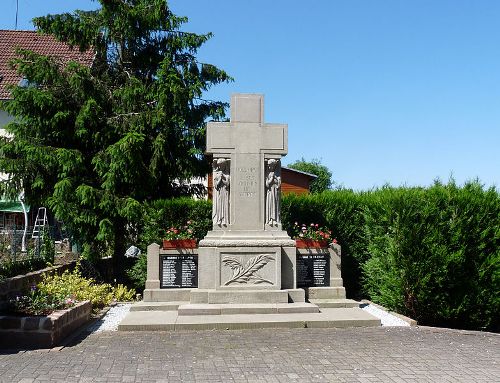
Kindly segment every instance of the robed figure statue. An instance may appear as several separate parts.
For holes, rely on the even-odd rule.
[[[281,182],[280,169],[281,171],[280,161],[276,159],[269,159],[267,162],[267,171],[265,183],[266,189],[266,224],[273,226],[277,225],[280,221],[280,192]]]
[[[220,158],[213,161],[213,225],[226,226],[229,224],[229,192],[230,181],[229,168],[230,160],[228,159]]]

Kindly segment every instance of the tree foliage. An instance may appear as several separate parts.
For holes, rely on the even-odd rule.
[[[192,193],[181,181],[206,175],[209,166],[203,156],[205,141],[204,122],[210,118],[217,120],[223,117],[226,104],[202,99],[202,93],[214,85],[232,80],[225,72],[212,65],[198,62],[196,58],[197,50],[211,37],[210,33],[201,35],[179,31],[188,18],[173,15],[165,0],[99,0],[101,8],[95,11],[81,11],[35,18],[34,23],[40,32],[48,33],[80,50],[94,49],[96,54],[94,64],[89,68],[73,62],[63,66],[57,59],[38,55],[29,51],[18,51],[19,57],[12,63],[30,85],[11,88],[13,99],[2,106],[16,118],[6,128],[14,137],[0,142],[0,170],[11,175],[2,188],[12,196],[24,187],[27,203],[48,206],[84,244],[86,253],[96,253],[107,247],[114,247],[115,254],[123,253],[125,239],[141,216],[142,202]]]
[[[332,179],[332,174],[330,170],[324,165],[323,165],[319,159],[312,159],[311,161],[307,161],[303,158],[302,158],[287,166],[287,167],[316,175],[317,177],[310,185],[310,191],[313,193],[319,193],[331,189],[333,184]]]

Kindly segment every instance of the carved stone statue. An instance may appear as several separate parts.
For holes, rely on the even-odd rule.
[[[274,159],[268,159],[266,165],[266,177],[265,181],[266,193],[266,216],[265,220],[266,224],[273,226],[277,225],[280,221],[280,202],[281,172],[280,160]]]
[[[230,201],[229,197],[230,187],[230,178],[229,171],[230,159],[220,158],[213,161],[213,221],[214,225],[220,225],[218,226],[228,225],[230,221],[229,218],[229,205]]]

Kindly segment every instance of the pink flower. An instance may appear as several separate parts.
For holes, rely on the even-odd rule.
[[[332,243],[337,244],[337,240],[335,238],[334,240],[333,238]]]
[[[319,224],[315,224],[315,227],[318,228],[319,226]]]

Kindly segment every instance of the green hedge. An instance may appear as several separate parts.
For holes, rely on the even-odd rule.
[[[134,288],[138,291],[143,291],[147,275],[147,262],[146,258],[147,250],[147,246],[152,243],[161,243],[165,230],[173,226],[180,226],[185,225],[188,220],[192,220],[196,238],[202,239],[212,227],[211,212],[212,206],[211,202],[203,200],[196,200],[189,198],[176,198],[178,199],[158,200],[148,204],[144,207],[142,220],[139,228],[138,246],[141,250],[141,255],[137,261],[131,269],[127,270],[127,274],[132,282]]]
[[[446,185],[438,183],[428,188],[396,188],[386,187],[368,192],[355,192],[347,190],[329,191],[318,195],[298,196],[286,196],[283,200],[283,225],[288,228],[296,221],[305,223],[316,222],[329,227],[342,246],[342,272],[348,296],[358,298],[362,295],[393,310],[417,319],[421,324],[459,328],[498,330],[500,313],[500,195],[494,188],[486,189],[477,182],[470,182],[460,188],[452,182]]]
[[[372,193],[373,200],[365,215],[365,236],[370,256],[363,264],[363,287],[371,299],[401,313],[409,315],[423,324],[458,328],[487,329],[498,330],[500,310],[500,196],[494,188],[486,190],[477,182],[472,182],[459,189],[453,182],[446,185],[438,183],[429,188],[385,188]]]

